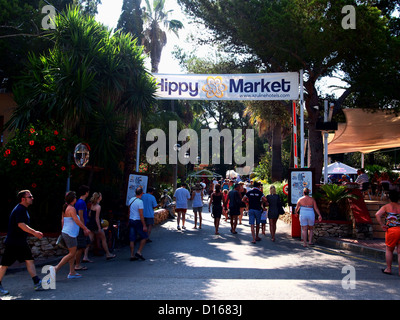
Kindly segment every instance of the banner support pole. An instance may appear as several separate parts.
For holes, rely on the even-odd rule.
[[[303,74],[304,72],[302,68],[300,71],[300,162],[301,168],[304,168],[305,164],[304,163],[304,151],[305,147],[304,132],[304,95],[303,78]]]

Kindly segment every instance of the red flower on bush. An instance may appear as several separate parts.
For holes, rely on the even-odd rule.
[[[33,141],[35,140],[31,140],[30,142],[29,140],[29,145],[33,146],[35,142]]]
[[[29,164],[30,163],[30,159],[28,158],[27,157],[24,161],[25,164]]]
[[[30,128],[30,132],[33,133],[36,131],[32,128]]]
[[[8,148],[5,152],[6,155],[10,155],[11,154],[11,150],[9,149]]]
[[[49,148],[53,151],[55,151],[56,147],[54,145]]]
[[[43,161],[41,160],[39,160],[38,163],[39,166],[43,165]]]
[[[11,164],[13,166],[17,165],[17,163],[14,159],[13,161],[12,159]]]
[[[47,147],[45,148],[46,152],[50,151],[50,147]]]
[[[32,183],[31,187],[32,185],[32,188],[36,188],[37,186],[37,184],[36,183]]]
[[[57,130],[55,130],[54,133],[54,135],[58,135],[59,134]]]
[[[66,169],[63,165],[61,168],[62,171],[65,171]]]

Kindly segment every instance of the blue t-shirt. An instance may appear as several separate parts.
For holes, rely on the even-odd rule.
[[[156,199],[152,194],[146,193],[147,194],[143,194],[141,198],[142,199],[144,208],[143,209],[143,214],[144,218],[154,218],[154,208],[157,207],[157,203]]]
[[[83,217],[85,226],[86,226],[88,221],[87,206],[85,201],[79,198],[75,204],[75,208],[78,216],[79,216],[79,210],[83,210]]]

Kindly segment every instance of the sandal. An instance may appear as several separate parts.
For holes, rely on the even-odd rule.
[[[89,260],[82,260],[82,263],[92,263],[95,261]]]
[[[382,273],[389,275],[393,275],[392,274],[391,272],[384,271],[387,269],[381,269]]]
[[[82,266],[78,268],[75,267],[74,270],[77,271],[84,271],[89,269],[85,266]]]

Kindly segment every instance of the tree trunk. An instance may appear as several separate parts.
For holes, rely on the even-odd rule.
[[[306,99],[306,107],[308,114],[308,124],[310,144],[310,148],[311,154],[310,163],[309,167],[315,169],[315,183],[319,183],[321,179],[322,174],[323,162],[323,140],[321,132],[316,130],[316,124],[318,120],[319,113],[318,109],[312,108],[315,106],[319,106],[319,102],[318,95],[313,82],[307,81],[305,85],[308,95]]]
[[[272,182],[281,181],[282,181],[282,174],[283,170],[282,159],[281,146],[282,148],[282,127],[280,122],[276,122],[273,129],[272,138],[272,148],[271,171],[271,176]]]
[[[124,174],[124,178],[123,189],[121,194],[123,199],[125,199],[129,180],[129,175],[134,173],[136,170],[136,150],[137,144],[137,121],[134,121],[132,127],[129,128],[127,133],[125,137],[125,153]]]

